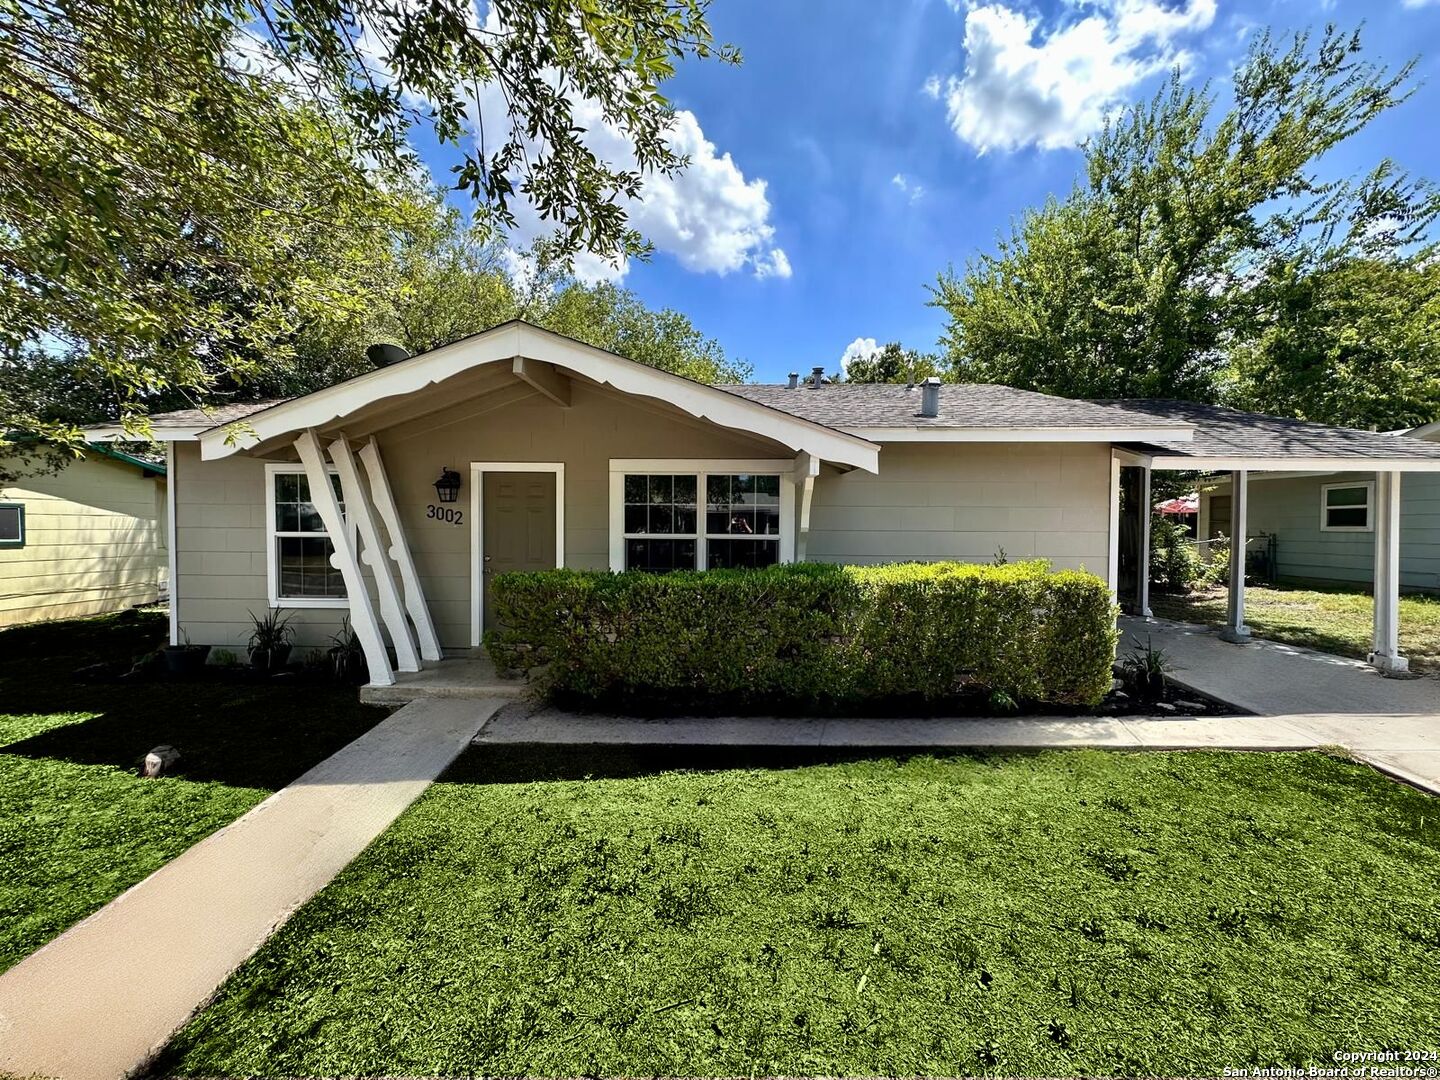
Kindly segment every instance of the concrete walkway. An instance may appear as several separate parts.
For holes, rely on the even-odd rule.
[[[283,922],[367,846],[453,761],[502,701],[415,701],[231,824],[198,844],[0,976],[0,1074],[57,1077],[67,1080],[117,1080],[144,1064],[218,987]]]

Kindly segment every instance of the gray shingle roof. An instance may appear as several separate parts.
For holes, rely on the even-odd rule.
[[[728,384],[720,388],[748,399],[827,426],[845,429],[886,427],[1007,429],[1014,428],[1155,428],[1169,423],[1081,400],[1074,400],[992,384],[944,384],[940,389],[939,415],[933,419],[918,416],[922,390],[898,384],[827,384],[814,388],[767,384]],[[1176,429],[1186,428],[1184,421],[1175,421]]]
[[[152,426],[162,427],[218,426],[239,420],[289,399],[279,398],[252,402],[236,402],[217,405],[205,410],[199,409],[187,409],[151,415]]]
[[[1319,424],[1241,411],[1220,406],[1164,399],[1103,399],[1098,404],[1152,419],[1180,419],[1196,425],[1191,442],[1146,443],[1171,455],[1201,458],[1236,458],[1267,459],[1282,463],[1287,459],[1318,458],[1354,458],[1359,462],[1369,458],[1440,460],[1440,445],[1417,438]]]

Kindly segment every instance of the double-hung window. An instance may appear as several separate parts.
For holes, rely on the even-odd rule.
[[[270,597],[273,604],[285,606],[343,606],[347,600],[342,573],[331,564],[334,546],[311,496],[309,481],[303,467],[272,466],[267,467]],[[338,474],[331,472],[329,477],[343,516],[344,508]]]
[[[789,559],[793,539],[789,477],[782,462],[651,462],[612,461],[612,569],[663,572],[678,570],[766,567]]]
[[[1374,496],[1374,486],[1372,482],[1353,482],[1321,485],[1321,530],[1326,531],[1373,531],[1372,511]]]

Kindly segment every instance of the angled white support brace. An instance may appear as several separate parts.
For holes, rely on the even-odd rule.
[[[553,365],[520,356],[515,356],[512,363],[512,371],[515,376],[558,405],[564,408],[571,407],[571,382],[568,377],[557,372]]]
[[[1405,674],[1409,668],[1408,659],[1400,654],[1398,641],[1399,619],[1399,574],[1400,496],[1401,472],[1376,472],[1374,519],[1374,598],[1372,650],[1369,656],[1370,663],[1385,675]]]
[[[803,452],[795,458],[794,478],[799,491],[799,505],[794,558],[797,563],[805,561],[808,545],[808,541],[814,485],[820,469],[820,460],[809,453]]]
[[[1232,471],[1230,527],[1229,580],[1226,623],[1220,634],[1222,640],[1243,645],[1251,640],[1249,628],[1244,624],[1245,604],[1245,575],[1248,521],[1248,471]]]
[[[331,484],[319,438],[313,429],[306,429],[295,441],[294,445],[305,468],[313,503],[331,539],[334,551],[330,562],[341,572],[346,588],[351,625],[361,644],[368,665],[371,685],[390,686],[395,681],[373,603],[363,575],[356,550]]]
[[[340,479],[344,501],[349,519],[354,523],[362,543],[361,559],[370,566],[376,585],[380,614],[396,651],[396,665],[399,671],[415,672],[420,670],[420,659],[392,569],[386,546],[383,541],[347,440],[342,431],[329,447],[329,453]]]
[[[404,606],[412,621],[418,640],[420,656],[425,660],[436,661],[443,657],[434,624],[420,584],[420,579],[403,530],[376,439],[372,436],[358,454],[369,478],[371,495],[376,510],[385,526],[391,541],[388,553],[398,566],[402,585]]]

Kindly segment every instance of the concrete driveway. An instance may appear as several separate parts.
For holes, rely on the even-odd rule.
[[[1320,744],[1340,745],[1380,768],[1432,790],[1440,791],[1440,679],[1424,677],[1387,678],[1360,661],[1259,639],[1243,646],[1224,642],[1213,629],[1197,625],[1122,617],[1120,655],[1148,642],[1167,653],[1176,667],[1172,676],[1181,683],[1313,737]]]

